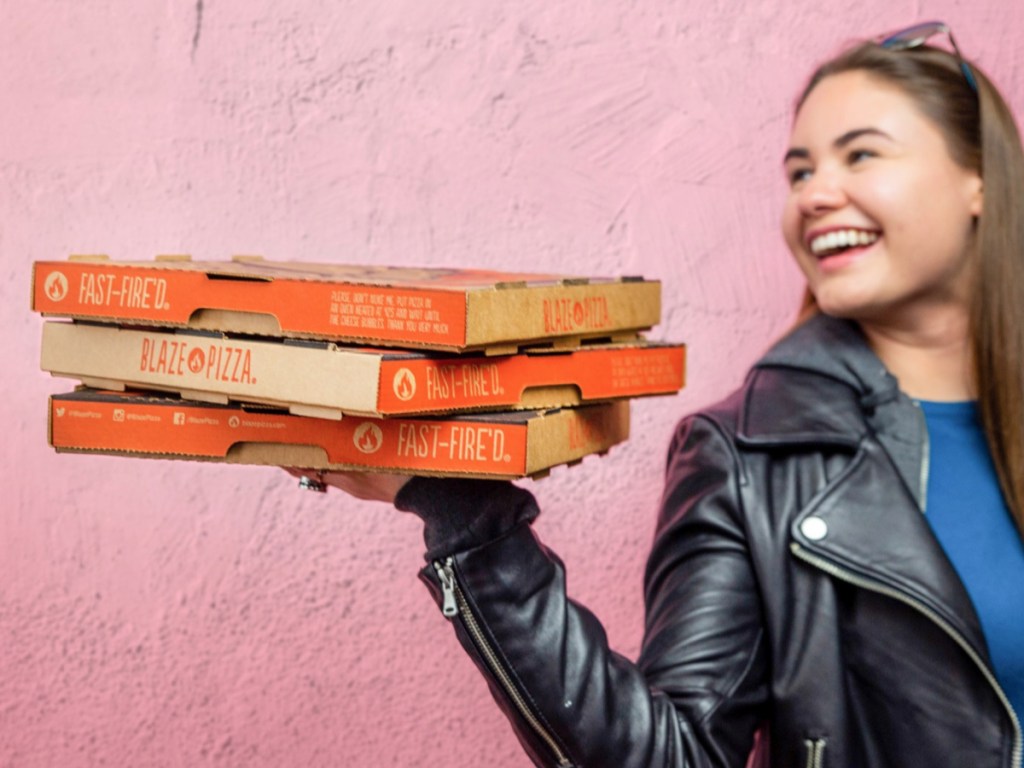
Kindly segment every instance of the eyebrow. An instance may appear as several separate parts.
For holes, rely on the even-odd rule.
[[[864,127],[850,130],[835,139],[833,143],[833,148],[837,149],[841,149],[850,143],[863,136],[868,135],[879,136],[892,142],[892,137],[885,132],[879,129],[871,127]],[[788,150],[785,155],[783,160],[783,164],[792,159],[806,159],[810,157],[810,153],[808,149],[800,147],[793,147]]]

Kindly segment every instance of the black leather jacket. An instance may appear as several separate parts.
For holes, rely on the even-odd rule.
[[[483,671],[532,760],[543,766],[745,766],[872,766],[1020,767],[1021,729],[993,674],[980,626],[968,596],[924,518],[928,450],[924,418],[869,349],[855,325],[819,315],[772,348],[733,397],[680,423],[670,451],[663,507],[645,578],[646,630],[640,658],[634,663],[609,650],[601,624],[585,609],[565,597],[562,563],[536,539],[528,523],[537,512],[532,496],[511,484],[417,479],[404,488],[397,503],[425,518],[430,564],[423,572],[463,644]]]

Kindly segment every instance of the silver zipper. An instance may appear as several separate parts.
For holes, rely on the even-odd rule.
[[[919,421],[919,428],[922,438],[922,460],[919,481],[920,509],[924,512],[927,508],[927,496],[928,480],[930,469],[930,439],[927,427],[927,420],[918,400],[913,402],[916,409]]]
[[[826,741],[823,737],[813,739],[805,739],[804,743],[806,748],[807,754],[806,768],[822,768]]]
[[[502,688],[523,718],[552,751],[560,767],[571,768],[572,763],[559,746],[555,739],[539,720],[515,686],[511,678],[485,636],[464,595],[455,578],[454,558],[448,556],[443,562],[434,560],[433,565],[439,577],[442,589],[442,614],[450,618],[461,616],[465,626],[488,666],[497,679]]]
[[[998,696],[1010,718],[1014,729],[1014,735],[1012,755],[1012,768],[1020,768],[1022,748],[1021,741],[1021,726],[1012,705],[995,677],[964,637],[940,615],[923,603],[895,589],[860,576],[839,567],[829,561],[810,552],[797,543],[791,543],[791,550],[795,556],[841,580],[851,584],[895,599],[917,610],[937,625],[960,646],[976,665]]]

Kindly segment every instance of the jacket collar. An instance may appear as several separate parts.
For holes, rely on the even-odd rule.
[[[846,385],[863,397],[884,398],[893,396],[898,390],[898,384],[867,344],[865,337],[856,323],[818,313],[795,328],[772,347],[755,367],[760,369],[778,367],[809,371],[826,376]]]
[[[748,379],[738,425],[738,438],[743,445],[768,448],[801,445],[830,445],[855,450],[866,434],[872,433],[884,447],[918,506],[923,509],[925,500],[923,461],[927,441],[923,416],[869,346],[857,323],[818,314],[801,324],[771,348],[753,368]]]

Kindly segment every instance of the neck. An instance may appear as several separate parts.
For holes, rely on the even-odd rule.
[[[971,365],[971,348],[966,316],[948,319],[944,322],[907,328],[865,322],[861,324],[870,345],[889,371],[896,377],[903,392],[913,399],[940,401],[959,401],[975,399],[977,394],[972,384]]]

